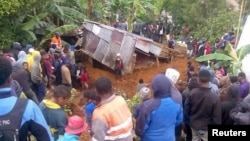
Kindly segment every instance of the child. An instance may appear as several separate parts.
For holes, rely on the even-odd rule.
[[[141,92],[140,91],[143,87],[147,87],[147,84],[145,84],[143,79],[139,79],[139,81],[137,87],[137,93]]]
[[[139,95],[141,102],[141,103],[137,105],[136,106],[133,113],[133,117],[136,119],[137,119],[139,111],[140,111],[140,107],[142,103],[150,99],[151,95],[151,92],[149,88],[148,87],[145,87],[141,88],[141,89],[139,93]]]
[[[81,79],[82,87],[86,89],[90,88],[89,87],[88,82],[89,84],[89,75],[87,71],[87,69],[88,68],[84,67],[81,75]]]
[[[39,105],[45,118],[45,119],[51,130],[51,131],[55,141],[56,140],[60,137],[58,136],[63,136],[65,131],[64,128],[66,127],[67,123],[67,116],[63,109],[63,108],[67,102],[71,95],[70,89],[67,87],[63,85],[58,85],[55,89],[52,96],[49,100],[43,100]]]
[[[87,125],[91,125],[91,121],[92,115],[96,106],[93,101],[93,99],[92,101],[94,95],[97,95],[95,91],[96,90],[88,90],[86,91],[85,91],[83,96],[84,98],[85,104],[86,102],[85,106],[86,122],[89,124]]]
[[[68,124],[66,128],[65,127],[65,132],[63,137],[60,138],[56,141],[78,141],[80,136],[82,132],[86,131],[87,127],[88,129],[88,124],[84,123],[83,119],[80,117],[76,115],[69,117],[68,122]]]

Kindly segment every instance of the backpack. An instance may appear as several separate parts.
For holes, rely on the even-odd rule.
[[[21,125],[22,117],[24,116],[22,116],[26,108],[26,106],[28,102],[28,100],[24,99],[20,99],[18,98],[14,107],[8,114],[1,116],[0,117],[0,141],[20,141],[19,134],[19,130]]]

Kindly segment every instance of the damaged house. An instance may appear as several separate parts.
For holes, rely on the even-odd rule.
[[[158,62],[158,57],[168,56],[168,52],[164,54],[162,45],[158,44],[154,42],[150,39],[139,36],[126,31],[120,30],[116,28],[98,23],[91,21],[85,21],[83,24],[83,38],[84,44],[83,42],[84,53],[90,57],[104,65],[113,70],[114,69],[116,54],[120,53],[123,60],[124,66],[124,73],[131,73],[137,67],[144,67],[152,65],[157,59]]]

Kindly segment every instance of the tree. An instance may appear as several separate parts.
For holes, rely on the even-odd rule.
[[[1,34],[0,37],[0,48],[7,47],[14,41],[18,41],[24,44],[28,43],[32,43],[39,42],[43,37],[47,37],[47,35],[54,31],[57,27],[63,26],[64,31],[71,30],[73,29],[68,27],[74,27],[79,24],[83,22],[86,17],[83,13],[84,8],[82,0],[77,0],[73,1],[67,0],[45,0],[41,1],[37,0],[23,0],[28,3],[23,3],[23,8],[21,7],[14,12],[8,15],[0,16],[0,24],[2,28],[0,30]],[[63,25],[68,25],[64,26]]]

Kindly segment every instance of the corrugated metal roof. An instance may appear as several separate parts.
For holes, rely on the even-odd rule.
[[[153,54],[157,56],[160,56],[162,50],[163,49],[159,47],[154,44],[151,43],[150,46],[149,51]]]
[[[101,28],[101,29],[98,35],[101,39],[103,39],[108,42],[110,42],[111,38],[112,32],[111,30],[105,28]]]
[[[92,54],[91,56],[93,56],[93,52],[94,53],[99,43],[100,38],[91,32],[88,31],[85,36],[86,36],[86,40],[85,49],[86,51]]]
[[[100,41],[96,50],[93,55],[94,59],[95,59],[100,62],[102,62],[102,60],[103,60],[105,56],[107,51],[108,51],[108,42],[104,41],[105,40],[100,39]]]
[[[83,24],[84,28],[85,28],[90,31],[92,31],[93,25],[93,23],[86,22]]]
[[[119,44],[112,42],[109,43],[108,51],[107,51],[105,56],[103,60],[102,59],[102,63],[108,66],[112,69],[114,69],[115,65],[114,62],[116,58],[116,54],[119,53],[120,49],[121,46]],[[122,54],[121,55],[122,57]]]
[[[95,59],[108,67],[112,69],[114,69],[115,61],[117,52],[118,53],[120,53],[123,60],[124,65],[125,69],[125,73],[127,72],[131,72],[132,67],[131,62],[135,49],[139,49],[139,50],[148,54],[148,53],[152,53],[157,56],[159,56],[162,50],[160,49],[162,49],[161,45],[157,44],[156,44],[150,39],[133,34],[122,30],[117,29],[113,27],[90,21],[85,21],[84,25],[85,29],[84,35],[86,39],[85,48],[84,52]]]
[[[124,63],[125,69],[126,70],[130,70],[130,68],[127,68],[127,67],[131,60],[134,52],[135,40],[132,36],[125,36],[121,46],[120,51],[121,57]]]
[[[150,49],[150,42],[139,39],[137,39],[135,46],[137,48],[147,53],[149,53]]]
[[[118,31],[119,30],[114,30],[112,33],[111,38],[112,42],[118,43],[121,44],[124,37],[124,34]]]

